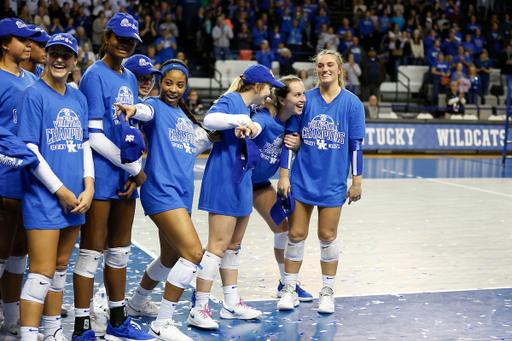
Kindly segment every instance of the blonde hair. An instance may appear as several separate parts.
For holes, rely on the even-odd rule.
[[[269,84],[271,87],[274,86],[270,83],[244,83],[245,77],[244,73],[242,75],[238,77],[234,80],[233,81],[227,91],[219,97],[221,97],[232,92],[237,92],[241,93],[246,92],[254,88],[255,87],[257,87],[261,89],[265,84]]]
[[[293,82],[301,82],[302,84],[302,80],[298,77],[294,75],[288,75],[279,79],[278,81],[284,84],[285,86],[281,88],[275,88],[272,93],[272,101],[277,108],[279,109],[282,105],[278,102],[279,97],[284,98],[287,96],[290,91],[290,84]]]
[[[320,87],[321,84],[320,77],[318,74],[318,64],[320,60],[323,56],[328,55],[332,56],[335,60],[339,68],[338,83],[340,87],[345,88],[343,63],[344,63],[343,59],[340,53],[334,50],[330,49],[325,49],[323,50],[322,50],[315,56],[311,59],[315,64],[317,66],[315,71],[318,78],[318,83],[317,81],[316,87]]]

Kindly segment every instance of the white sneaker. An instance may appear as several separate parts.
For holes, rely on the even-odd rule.
[[[61,306],[61,317],[66,317],[68,315],[69,311],[65,306]]]
[[[286,284],[280,292],[282,295],[280,300],[278,301],[277,305],[277,309],[280,310],[291,310],[295,307],[299,305],[299,300],[297,291],[293,287],[292,285]]]
[[[68,340],[63,333],[62,327],[61,329],[60,327],[53,335],[47,336],[48,337],[44,338],[44,341],[68,341]]]
[[[126,307],[128,315],[135,317],[141,316],[148,317],[157,317],[159,311],[159,307],[151,300],[151,297],[148,297],[141,306],[135,306],[132,302],[131,298],[127,300],[127,304]]]
[[[256,309],[250,307],[241,301],[241,297],[239,303],[235,304],[231,309],[226,308],[223,302],[222,306],[223,306],[220,313],[220,317],[226,319],[239,319],[246,320],[255,319],[261,316],[262,312]]]
[[[189,316],[187,319],[187,324],[203,329],[211,330],[215,330],[219,328],[218,323],[213,320],[209,308],[209,302],[204,307],[198,306],[193,307],[190,311]]]
[[[6,325],[2,323],[1,327],[0,328],[0,339],[6,341],[14,341],[21,340],[20,324],[15,324],[7,326]]]
[[[96,312],[91,311],[90,314],[90,322],[91,328],[94,332],[96,336],[96,337],[100,337],[105,336],[107,328],[106,323],[101,320],[99,316]]]
[[[335,300],[333,296],[333,290],[329,287],[325,286],[327,287],[322,288],[319,298],[319,304],[318,313],[322,313],[327,314],[334,313],[335,309]]]
[[[169,319],[164,325],[159,328],[155,327],[155,322],[152,322],[150,326],[149,334],[156,337],[157,340],[172,341],[192,341],[192,339],[179,330],[174,324],[173,320]]]

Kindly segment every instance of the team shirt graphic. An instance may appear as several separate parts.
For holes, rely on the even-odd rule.
[[[177,148],[184,149],[186,153],[195,155],[196,149],[194,145],[195,141],[194,128],[192,122],[187,118],[179,118],[175,128],[169,128],[169,138],[173,147]]]
[[[304,143],[311,146],[317,146],[318,149],[322,150],[335,149],[339,149],[340,145],[344,144],[345,136],[345,132],[339,132],[337,127],[339,120],[336,125],[333,118],[325,114],[321,114],[316,116],[309,122],[307,126],[302,128],[301,135],[304,140]]]
[[[133,105],[134,103],[134,96],[132,90],[126,86],[121,86],[119,89],[117,97],[115,99],[115,103],[119,103],[125,105]],[[117,113],[118,107],[112,105],[112,119],[115,125],[120,125],[120,123],[117,117]]]
[[[63,150],[67,149],[68,152],[77,152],[77,148],[82,149],[83,132],[82,125],[78,116],[75,112],[65,107],[64,109],[60,110],[55,121],[53,121],[53,127],[46,129],[47,143],[50,147],[51,150]],[[79,141],[80,143],[75,143],[75,141]]]
[[[273,165],[279,162],[280,160],[281,150],[283,142],[284,137],[284,133],[279,134],[272,143],[268,142],[261,148],[260,149],[261,155],[260,155],[262,159],[269,161],[269,163]]]

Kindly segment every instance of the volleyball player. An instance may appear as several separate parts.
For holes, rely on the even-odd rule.
[[[318,237],[320,241],[320,252],[322,275],[322,287],[319,299],[318,313],[334,313],[335,303],[333,290],[340,252],[337,240],[337,232],[342,206],[348,197],[349,203],[360,200],[362,191],[362,143],[365,133],[364,109],[362,104],[356,96],[344,89],[342,66],[343,62],[340,54],[332,50],[323,50],[315,58],[319,79],[317,87],[306,92],[306,100],[302,115],[292,117],[287,124],[287,132],[300,132],[302,141],[301,147],[294,162],[289,180],[290,157],[282,156],[280,179],[278,183],[278,191],[285,196],[292,190],[296,200],[295,211],[290,215],[288,240],[285,249],[285,270],[283,294],[277,305],[279,310],[290,310],[299,304],[298,294],[296,290],[297,277],[303,260],[305,240],[308,234],[309,224],[314,207],[318,206]],[[347,180],[351,164],[352,166],[352,185],[347,189]]]
[[[31,38],[32,44],[30,58],[22,63],[21,66],[23,69],[32,73],[36,76],[37,79],[41,78],[44,69],[44,65],[46,62],[46,53],[45,48],[48,41],[50,37],[42,28],[36,25],[28,25],[29,28],[37,31],[42,32],[40,36]]]
[[[78,48],[76,39],[71,35],[62,33],[52,36],[46,45],[48,66],[44,77],[25,89],[20,97],[17,110],[19,119],[18,135],[39,158],[40,163],[33,173],[22,172],[23,193],[22,198],[22,208],[24,225],[27,232],[30,262],[29,273],[21,297],[20,309],[21,313],[21,338],[25,341],[37,341],[39,325],[42,313],[45,341],[65,341],[61,325],[61,307],[66,278],[68,263],[80,230],[80,226],[85,223],[85,212],[89,209],[94,193],[94,168],[91,151],[88,140],[88,114],[87,101],[82,93],[66,84],[69,72],[77,64]]]
[[[124,67],[134,73],[137,79],[138,85],[138,92],[139,100],[141,101],[147,97],[153,88],[155,84],[156,80],[156,76],[162,76],[162,72],[154,68],[153,64],[152,64],[150,59],[146,56],[142,55],[133,55],[125,62]]]

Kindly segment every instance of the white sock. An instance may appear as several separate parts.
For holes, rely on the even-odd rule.
[[[131,299],[131,303],[136,306],[141,306],[151,293],[153,291],[144,289],[140,284],[136,290]]]
[[[237,285],[229,285],[227,286],[223,286],[224,299],[224,303],[226,307],[230,308],[234,306],[236,304],[238,300],[237,289]]]
[[[34,327],[21,327],[21,340],[24,341],[38,341],[38,328]]]
[[[286,273],[285,271],[284,275],[284,279],[283,284],[285,285],[287,284],[292,285],[293,288],[295,288],[297,283],[298,275],[298,273]]]
[[[123,300],[121,301],[109,301],[109,309],[118,308],[116,307],[121,307],[125,306],[125,301]]]
[[[322,287],[326,287],[326,286],[332,289],[333,289],[335,282],[335,276],[322,275]]]
[[[75,313],[75,317],[85,317],[90,316],[90,309],[88,308],[84,309],[78,308],[76,308],[74,309]]]
[[[164,298],[162,298],[162,300],[159,312],[155,321],[155,327],[159,327],[163,326],[166,322],[167,320],[172,319],[172,318],[177,302],[173,302],[169,301]]]
[[[60,315],[54,316],[44,316],[43,314],[42,318],[43,322],[44,336],[45,340],[48,336],[53,336],[57,330],[61,328],[61,317]]]
[[[11,303],[3,303],[4,319],[4,325],[7,326],[13,325],[17,323],[20,317],[19,304],[19,302],[15,302]]]
[[[196,306],[204,307],[209,301],[209,297],[210,293],[208,292],[202,292],[196,291]]]
[[[279,270],[280,273],[280,277],[281,283],[285,284],[284,283],[284,273],[285,275],[284,267],[284,263],[277,263]]]

